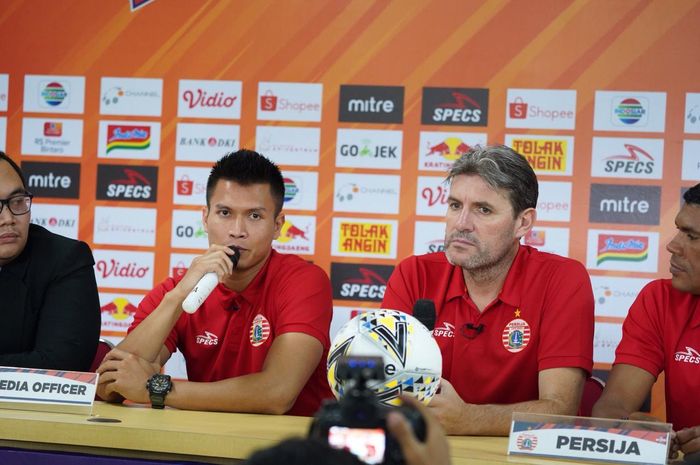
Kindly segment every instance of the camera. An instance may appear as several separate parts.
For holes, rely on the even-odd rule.
[[[420,412],[410,406],[390,407],[380,403],[374,391],[367,387],[367,382],[371,380],[381,381],[385,379],[383,358],[379,357],[346,356],[339,358],[337,366],[337,378],[346,380],[344,394],[339,401],[326,401],[314,418],[308,436],[328,443],[331,447],[348,450],[367,464],[399,465],[404,463],[403,457],[399,444],[386,430],[386,416],[392,409],[401,412],[409,422],[417,438],[424,443],[426,436],[426,424]]]

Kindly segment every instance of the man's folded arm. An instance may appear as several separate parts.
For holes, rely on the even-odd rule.
[[[182,409],[200,410],[283,414],[292,408],[299,394],[318,365],[323,352],[323,346],[316,338],[302,333],[286,333],[275,338],[267,355],[262,371],[255,373],[219,381],[202,383],[182,381],[174,382],[173,388],[166,398],[166,405]]]

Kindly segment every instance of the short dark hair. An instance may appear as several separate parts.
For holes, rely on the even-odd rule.
[[[689,189],[683,194],[683,198],[686,204],[693,204],[700,205],[700,183],[699,183]]]
[[[275,465],[279,464],[292,465],[325,465],[329,464],[340,465],[362,465],[363,463],[358,458],[348,451],[344,450],[335,449],[319,440],[310,438],[291,438],[283,441],[272,447],[255,452],[243,463],[247,465]]]
[[[262,155],[252,150],[242,149],[235,152],[228,153],[215,163],[210,173],[207,183],[206,199],[207,207],[210,207],[210,199],[217,184],[220,179],[230,180],[244,186],[255,184],[269,184],[275,205],[275,215],[279,214],[283,206],[285,190],[283,177],[278,166]]]
[[[20,178],[24,189],[27,190],[26,183],[24,176],[20,168],[5,152],[1,151],[0,152],[0,160],[3,160],[9,163],[10,165],[14,170]]]
[[[457,175],[476,175],[480,177],[491,187],[506,190],[515,215],[516,216],[528,208],[536,208],[538,197],[538,181],[535,173],[525,157],[512,149],[504,145],[482,146],[476,145],[460,157],[453,165],[449,171],[446,181],[450,182]]]

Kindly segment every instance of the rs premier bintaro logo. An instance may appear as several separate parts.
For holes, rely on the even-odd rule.
[[[597,256],[597,260],[596,264],[599,265],[607,261],[625,261],[640,262],[644,261],[648,258],[649,238],[645,236],[615,235],[610,234],[600,234],[598,238]]]
[[[144,150],[151,146],[151,130],[150,126],[122,125],[108,125],[107,132],[107,148],[106,152],[108,153],[115,149],[136,150]]]

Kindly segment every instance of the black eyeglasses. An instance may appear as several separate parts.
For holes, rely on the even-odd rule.
[[[1,214],[6,204],[10,212],[14,215],[21,215],[26,214],[30,211],[32,202],[33,195],[28,193],[26,194],[17,195],[4,199],[0,199],[0,214]]]

